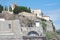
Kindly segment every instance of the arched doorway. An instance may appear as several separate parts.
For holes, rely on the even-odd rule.
[[[28,34],[28,36],[39,36],[39,34],[38,33],[34,31],[30,31]]]
[[[46,40],[46,38],[44,37],[40,37],[38,33],[35,31],[30,31],[27,36],[23,36],[23,40]]]

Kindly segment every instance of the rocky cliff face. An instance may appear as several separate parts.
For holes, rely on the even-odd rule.
[[[36,16],[36,15],[32,13],[22,12],[18,14],[10,14],[9,12],[5,12],[1,14],[4,16],[0,16],[6,19],[4,20],[14,20],[18,19],[20,24],[21,24],[21,27],[31,27],[35,28],[36,26],[36,21],[39,26],[40,30],[40,31],[45,31],[42,33],[46,34],[44,33],[48,32],[48,34],[52,32],[54,33],[52,23],[50,20],[47,20]],[[53,34],[49,34],[51,35],[47,35],[50,36]],[[31,28],[31,30],[35,30],[33,29]],[[43,21],[41,20],[43,19]],[[55,38],[54,36],[53,38]],[[37,28],[38,30],[38,27]],[[42,30],[42,29],[43,29],[44,30]],[[50,38],[51,37],[49,37],[49,38]],[[52,40],[52,37],[51,38]]]

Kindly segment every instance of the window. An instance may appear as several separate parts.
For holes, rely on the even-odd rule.
[[[36,15],[37,17],[37,14]]]
[[[40,25],[39,21],[36,21],[36,27],[39,27]]]
[[[11,24],[9,24],[9,29],[11,29]]]

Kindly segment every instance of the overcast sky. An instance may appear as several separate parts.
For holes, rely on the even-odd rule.
[[[4,6],[9,6],[11,4],[16,3],[17,5],[30,7],[32,9],[41,9],[45,15],[51,16],[49,17],[53,20],[54,26],[55,24],[56,29],[60,29],[60,0],[0,0],[0,4]]]

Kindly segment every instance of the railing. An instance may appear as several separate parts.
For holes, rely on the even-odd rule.
[[[43,33],[43,29],[39,27],[21,27],[21,31],[24,32],[36,31],[38,33],[40,34],[38,35],[42,34],[42,36],[47,36]]]
[[[31,30],[29,31],[34,30],[39,30],[39,31],[43,29],[39,27],[21,27],[21,29],[25,31],[28,31]]]

